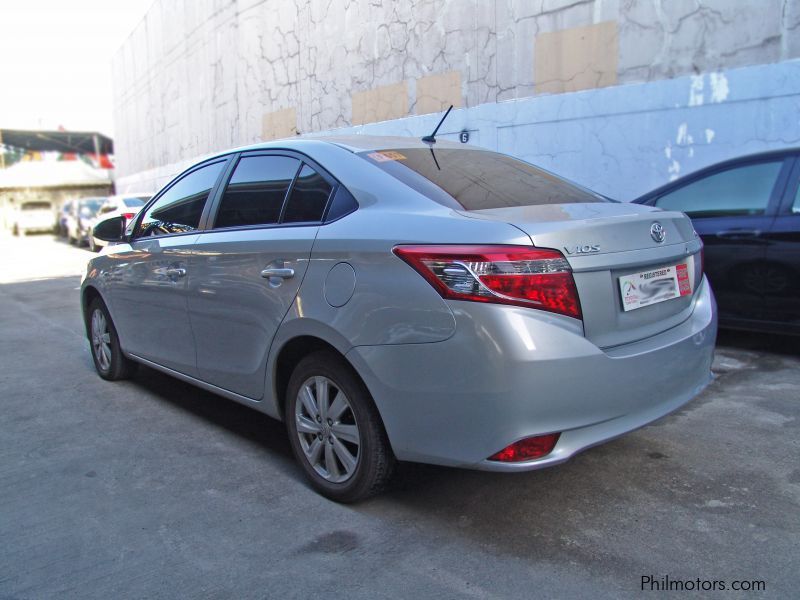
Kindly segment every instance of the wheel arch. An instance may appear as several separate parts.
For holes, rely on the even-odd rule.
[[[88,311],[91,304],[96,298],[100,298],[108,308],[108,304],[103,297],[100,291],[93,285],[86,285],[81,293],[81,305],[83,320],[87,335],[89,338],[89,316]]]
[[[295,319],[287,323],[280,329],[272,346],[267,372],[268,378],[266,389],[271,392],[271,406],[264,406],[266,413],[283,421],[288,383],[295,365],[306,356],[316,351],[327,350],[336,353],[353,371],[371,394],[365,379],[358,369],[346,355],[352,346],[343,336],[326,325],[304,319]]]

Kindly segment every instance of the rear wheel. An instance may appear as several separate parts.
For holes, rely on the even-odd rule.
[[[319,351],[301,360],[293,372],[288,385],[285,419],[293,452],[314,488],[327,497],[338,502],[357,502],[380,492],[391,477],[396,462],[381,420],[367,389],[346,361],[331,351]]]
[[[88,238],[89,248],[91,252],[97,252],[99,251],[99,247],[95,242],[95,238],[91,235],[89,235]]]
[[[135,370],[137,364],[125,357],[121,350],[117,333],[106,306],[101,299],[97,298],[90,303],[88,330],[94,364],[99,375],[106,380],[119,380],[129,378]]]

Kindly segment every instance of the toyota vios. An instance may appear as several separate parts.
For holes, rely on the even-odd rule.
[[[391,476],[396,459],[498,471],[531,470],[562,463],[580,451],[640,427],[681,407],[708,384],[717,325],[713,295],[703,275],[702,245],[687,216],[646,206],[614,202],[509,156],[453,143],[356,136],[282,141],[233,150],[207,159],[178,176],[154,197],[124,229],[120,216],[97,224],[93,235],[114,243],[90,261],[82,286],[82,309],[97,371],[106,380],[124,379],[139,362],[285,421],[294,454],[316,490],[337,501],[354,501],[379,491]]]

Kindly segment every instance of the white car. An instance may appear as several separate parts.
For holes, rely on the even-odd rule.
[[[144,193],[142,194],[127,194],[110,196],[100,208],[90,224],[90,232],[88,238],[90,250],[95,252],[99,251],[101,247],[106,246],[108,242],[95,238],[91,231],[96,223],[117,216],[124,216],[126,226],[137,215],[139,211],[150,198],[151,194]]]
[[[15,235],[24,235],[30,232],[52,232],[54,228],[54,211],[50,202],[44,201],[28,201],[21,204],[15,215],[15,220],[13,224],[13,231]]]

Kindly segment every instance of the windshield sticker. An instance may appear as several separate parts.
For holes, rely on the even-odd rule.
[[[401,160],[405,160],[406,156],[398,152],[394,151],[380,151],[378,152],[374,152],[367,154],[368,157],[376,162],[383,162]]]

